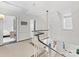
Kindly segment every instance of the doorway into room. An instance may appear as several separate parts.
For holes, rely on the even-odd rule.
[[[16,41],[16,28],[17,30],[16,23],[16,17],[14,16],[5,16],[4,20],[3,21],[3,44],[12,42]]]

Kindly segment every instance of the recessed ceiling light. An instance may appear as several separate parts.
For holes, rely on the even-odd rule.
[[[0,15],[0,20],[3,20],[5,17],[5,15],[1,14]]]

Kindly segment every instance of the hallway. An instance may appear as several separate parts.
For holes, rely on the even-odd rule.
[[[33,47],[30,43],[29,45],[30,40],[26,40],[26,41],[19,42],[17,43],[13,43],[6,45],[0,47],[0,57],[29,57],[33,55],[34,51]]]

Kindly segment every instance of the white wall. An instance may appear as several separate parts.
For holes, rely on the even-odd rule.
[[[24,39],[29,39],[30,37],[30,19],[28,17],[22,16],[18,16],[17,19],[17,41],[26,40]],[[27,22],[27,25],[21,25],[21,21],[23,21]]]
[[[78,29],[79,23],[79,19],[78,21],[79,15],[79,10],[78,12],[79,8],[79,2],[53,2],[50,7],[52,9],[48,10],[50,11],[49,14],[49,23],[48,21],[49,26],[49,30],[51,34],[49,35],[51,35],[51,39],[58,40],[62,40],[69,43],[75,44],[79,44],[79,35],[78,37],[79,33],[79,27]],[[72,13],[72,17],[73,29],[70,31],[68,31],[64,30],[62,26],[63,26],[63,21],[62,23],[63,19],[60,19],[57,13],[57,11],[61,12],[62,14],[65,10],[66,11],[70,12],[69,11]]]

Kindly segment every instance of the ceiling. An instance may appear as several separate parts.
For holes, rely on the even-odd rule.
[[[45,10],[49,9],[51,11],[55,9],[55,10],[60,9],[61,11],[61,7],[63,9],[71,8],[72,10],[72,11],[77,9],[78,10],[76,7],[79,7],[79,2],[68,2],[70,1],[66,2],[68,1],[64,2],[66,1],[62,2],[57,2],[59,1],[55,2],[57,1],[50,2],[52,1],[48,2],[50,1],[47,2],[43,1],[45,2],[37,1],[3,1],[1,2],[0,3],[0,12],[1,14],[10,15],[26,15],[24,14],[30,15],[28,14],[34,15],[38,15],[39,13],[43,13],[44,15],[45,11]]]

